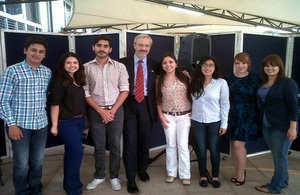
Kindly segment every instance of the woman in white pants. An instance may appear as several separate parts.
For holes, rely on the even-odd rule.
[[[166,166],[167,174],[166,183],[172,183],[177,176],[177,169],[178,171],[179,177],[184,185],[189,185],[191,176],[190,169],[190,156],[188,144],[190,127],[191,121],[190,117],[191,109],[191,99],[189,87],[189,78],[178,69],[178,62],[173,53],[167,53],[162,57],[161,66],[162,67],[160,75],[157,80],[157,103],[158,113],[165,133],[167,146],[166,147]]]

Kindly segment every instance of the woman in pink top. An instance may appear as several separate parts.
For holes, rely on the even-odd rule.
[[[163,126],[166,138],[166,166],[167,174],[166,183],[172,183],[177,176],[177,170],[178,168],[179,177],[184,185],[189,185],[191,176],[190,171],[190,157],[188,145],[190,126],[191,99],[189,87],[189,78],[178,69],[178,62],[173,53],[166,53],[163,57],[161,63],[162,70],[157,80],[157,107],[162,126]]]

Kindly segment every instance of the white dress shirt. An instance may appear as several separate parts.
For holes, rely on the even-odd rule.
[[[228,115],[230,106],[229,97],[229,90],[227,82],[224,79],[221,78],[217,79],[212,79],[211,83],[205,87],[202,95],[197,99],[192,95],[193,104],[192,105],[192,115],[191,119],[201,123],[209,123],[216,122],[221,120],[221,128],[227,129],[228,121]]]

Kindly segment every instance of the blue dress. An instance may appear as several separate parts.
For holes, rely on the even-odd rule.
[[[261,82],[260,78],[256,74],[250,73],[245,77],[236,77],[233,73],[225,78],[228,84],[230,91],[230,107],[228,125],[226,136],[228,140],[233,141],[237,140],[238,141],[248,141],[257,139],[259,136],[259,127],[258,123],[259,113],[258,109],[257,102],[256,92]]]

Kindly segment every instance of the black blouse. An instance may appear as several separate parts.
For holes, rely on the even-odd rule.
[[[59,76],[55,76],[57,77],[54,77],[50,86],[50,104],[54,106],[58,104],[60,108],[59,115],[59,119],[64,119],[71,118],[78,115],[87,113],[86,112],[86,107],[85,94],[84,90],[82,86],[77,86],[73,84],[70,84],[66,86],[63,86],[63,79]]]

